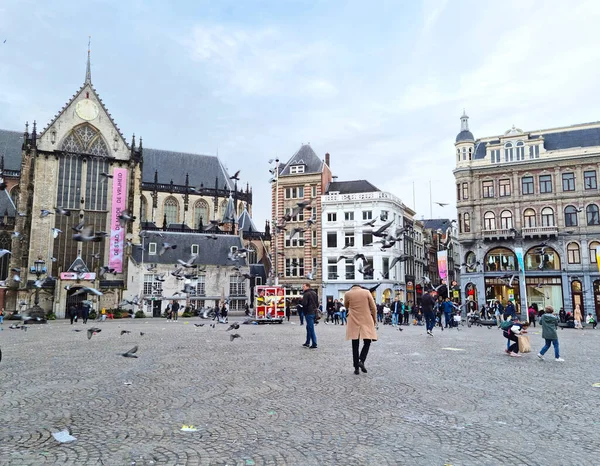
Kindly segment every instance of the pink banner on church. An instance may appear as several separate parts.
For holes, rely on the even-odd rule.
[[[111,218],[111,229],[109,251],[109,267],[119,273],[123,272],[123,258],[124,238],[126,231],[120,224],[119,217],[126,208],[127,178],[127,169],[121,168],[113,168],[113,175],[112,199]]]

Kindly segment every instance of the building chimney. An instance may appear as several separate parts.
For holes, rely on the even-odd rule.
[[[328,167],[331,168],[330,161],[330,155],[331,154],[327,153],[325,155],[325,162]]]

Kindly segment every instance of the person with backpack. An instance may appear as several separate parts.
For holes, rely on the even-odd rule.
[[[304,317],[306,321],[306,326],[307,334],[305,343],[302,346],[313,349],[317,349],[317,341],[314,327],[315,323],[315,318],[319,308],[319,302],[317,294],[311,287],[310,283],[305,283],[303,286],[303,295],[301,303],[301,307],[304,313]]]
[[[557,332],[558,324],[558,319],[554,314],[554,308],[551,306],[546,306],[544,315],[539,319],[542,326],[542,337],[545,341],[545,345],[537,355],[539,359],[544,360],[543,356],[552,344],[554,346],[555,358],[556,362],[564,362],[564,359],[560,358],[558,336]]]

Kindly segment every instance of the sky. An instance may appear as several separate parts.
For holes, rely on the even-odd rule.
[[[253,219],[260,229],[270,214],[269,158],[288,161],[303,143],[309,143],[321,158],[329,151],[332,171],[339,181],[365,179],[417,210],[416,218],[455,218],[454,143],[463,109],[468,113],[470,128],[476,138],[502,134],[513,125],[528,131],[600,120],[600,93],[597,89],[600,76],[600,2],[544,0],[460,1],[441,0],[405,1],[236,0],[232,1],[60,0],[45,2],[26,0],[1,0],[0,5],[0,128],[22,131],[25,121],[37,120],[43,128],[84,82],[88,40],[91,35],[92,82],[128,141],[133,133],[144,138],[144,147],[207,154],[217,154],[231,174],[240,169],[240,180],[253,188]],[[434,202],[450,202],[445,208]]]

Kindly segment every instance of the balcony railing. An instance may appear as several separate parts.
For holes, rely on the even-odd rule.
[[[341,194],[332,194],[326,195],[322,197],[322,203],[344,201],[369,200],[381,200],[383,199],[398,203],[398,204],[403,205],[403,202],[397,197],[392,194],[385,192],[369,192],[365,193]]]
[[[537,236],[554,236],[558,235],[558,227],[554,226],[537,226],[533,227],[522,227],[522,236],[526,237]]]
[[[483,230],[482,232],[484,239],[503,238],[513,237],[513,232],[509,229],[492,229],[488,230]]]

